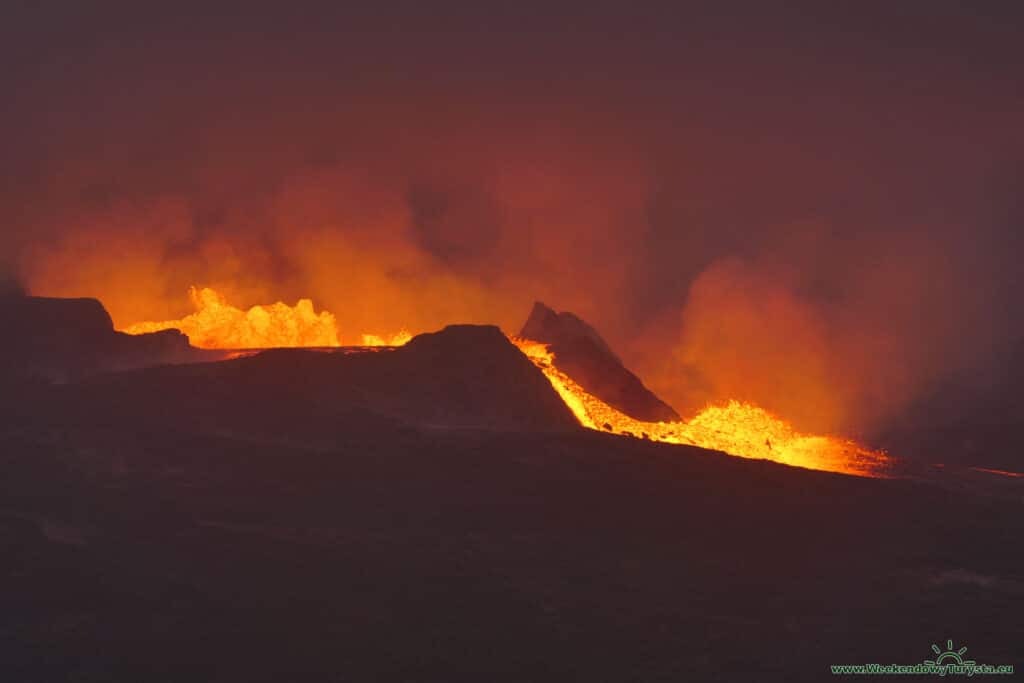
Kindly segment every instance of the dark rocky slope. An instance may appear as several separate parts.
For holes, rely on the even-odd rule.
[[[174,419],[77,421],[47,396],[31,410],[32,422],[0,413],[0,668],[3,680],[21,683],[364,681],[827,681],[832,663],[914,663],[933,656],[929,644],[951,638],[979,662],[1020,664],[1024,600],[1024,523],[1018,500],[988,500],[907,482],[859,479],[582,430],[543,433],[413,428],[350,430],[323,444],[308,444],[271,425],[249,432],[211,434],[203,425]]]
[[[65,299],[8,294],[0,297],[0,317],[5,327],[0,340],[0,375],[38,378],[50,381],[70,381],[101,372],[134,368],[167,363],[180,363],[215,358],[222,354],[207,352],[190,347],[187,337],[175,330],[135,336],[115,331],[110,316],[99,301],[87,298]]]
[[[647,421],[671,421],[680,419],[676,411],[645,387],[639,378],[626,368],[594,328],[570,312],[557,313],[542,303],[537,301],[520,333],[522,337],[549,344],[555,355],[555,366],[570,376],[590,393],[635,419]]]
[[[436,333],[421,335],[397,349],[352,353],[340,350],[275,349],[231,361],[176,367],[159,367],[97,377],[65,390],[69,410],[92,412],[97,420],[109,420],[111,414],[135,421],[188,424],[212,432],[288,434],[290,438],[331,439],[350,432],[390,428],[399,423],[423,427],[545,431],[575,429],[580,425],[542,374],[495,326],[455,325]]]

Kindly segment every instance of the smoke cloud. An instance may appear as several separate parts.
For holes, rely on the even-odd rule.
[[[19,279],[35,294],[102,298],[118,326],[188,314],[190,284],[214,287],[239,306],[309,298],[338,317],[342,341],[362,332],[427,331],[452,322],[489,322],[515,332],[536,298],[591,321],[655,390],[683,413],[725,397],[753,400],[790,417],[802,428],[865,432],[950,372],[985,365],[1022,331],[1013,243],[1020,246],[1019,173],[1024,154],[1017,83],[1021,57],[1012,22],[965,21],[938,8],[925,25],[912,16],[749,15],[744,21],[708,9],[683,17],[660,10],[624,17],[598,7],[585,18],[552,6],[544,16],[512,10],[497,14],[411,9],[404,15],[268,14],[140,17],[126,12],[46,18],[27,8],[3,47],[13,68],[2,85],[19,96],[0,119],[11,145],[2,158],[2,245]],[[878,41],[870,53],[849,37],[870,24]],[[965,70],[963,53],[985,68]]]

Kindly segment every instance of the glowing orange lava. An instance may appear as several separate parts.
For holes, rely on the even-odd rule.
[[[213,289],[192,287],[189,293],[197,312],[178,320],[135,323],[122,331],[131,335],[176,328],[187,335],[193,346],[211,349],[231,349],[318,346],[339,346],[335,317],[329,312],[316,313],[310,299],[302,299],[292,308],[281,302],[270,305],[256,305],[245,311],[230,305],[222,295]]]
[[[393,334],[380,336],[372,334],[364,334],[361,336],[362,340],[362,346],[374,347],[383,346],[402,346],[412,339],[412,334],[407,330],[403,329],[398,332]]]
[[[755,405],[733,401],[707,407],[690,420],[675,422],[645,422],[629,417],[590,394],[553,364],[554,357],[545,344],[518,338],[511,338],[512,342],[540,368],[567,405],[585,427],[669,443],[693,445],[744,457],[768,459],[795,466],[867,476],[883,476],[889,458],[883,453],[870,450],[852,441],[830,436],[807,435],[798,432],[786,421]]]
[[[250,349],[296,347],[340,347],[341,343],[335,316],[326,310],[316,314],[311,300],[301,298],[293,308],[281,302],[270,305],[256,305],[245,311],[230,305],[222,294],[210,288],[191,287],[189,293],[196,312],[178,320],[136,323],[122,330],[129,334],[141,334],[176,328],[188,336],[192,346],[209,349]],[[408,330],[403,329],[397,333],[380,335],[362,334],[353,346],[380,347],[405,345],[413,336]]]

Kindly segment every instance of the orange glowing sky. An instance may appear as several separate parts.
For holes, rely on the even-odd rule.
[[[1022,286],[1019,169],[1023,155],[1020,19],[932,6],[926,21],[898,7],[819,3],[813,8],[748,7],[742,14],[683,4],[577,10],[559,6],[413,6],[400,13],[338,4],[314,16],[287,4],[185,21],[179,3],[160,8],[50,12],[30,4],[12,10],[1,25],[5,91],[17,94],[1,111],[0,268],[34,294],[101,298],[118,326],[181,319],[195,312],[186,294],[191,285],[211,287],[238,309],[309,299],[336,317],[342,338],[431,330],[456,322],[495,323],[514,331],[537,298],[592,322],[653,389],[684,413],[734,397],[787,416],[803,431],[859,434],[875,430],[947,376],[984,365],[1024,331],[1015,307]]]

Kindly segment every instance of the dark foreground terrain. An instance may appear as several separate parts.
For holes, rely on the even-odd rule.
[[[909,481],[860,479],[579,430],[536,369],[490,328],[453,328],[395,351],[363,355],[275,352],[223,363],[146,369],[55,385],[23,377],[4,384],[0,432],[0,680],[7,682],[554,681],[829,680],[829,663],[917,663],[934,656],[929,646],[951,639],[979,663],[1024,665],[1024,521],[1021,486],[1007,479],[998,497]]]
[[[979,661],[1020,664],[1024,631],[1020,506],[957,498],[954,494],[901,482],[862,480],[597,434],[424,433],[360,434],[331,450],[171,432],[87,431],[14,435],[9,424],[4,435],[0,649],[4,681],[487,681],[822,680],[830,663],[920,662],[933,642],[962,642]]]

